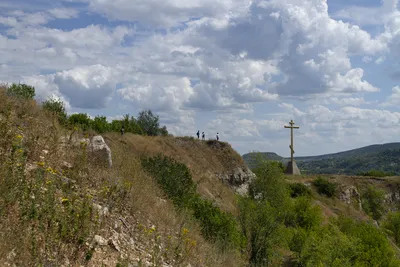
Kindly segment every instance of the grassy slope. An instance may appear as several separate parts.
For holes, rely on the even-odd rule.
[[[236,168],[245,166],[243,159],[227,143],[212,141],[202,141],[187,137],[152,137],[129,134],[122,136],[116,133],[110,133],[105,135],[106,140],[110,145],[112,151],[126,150],[126,153],[132,157],[149,156],[154,156],[159,153],[163,153],[187,165],[192,172],[193,178],[198,184],[199,191],[206,197],[217,202],[216,203],[223,209],[234,213],[236,209],[234,192],[215,177],[215,174],[227,174]]]
[[[41,263],[71,266],[114,266],[118,263],[145,261],[157,261],[163,259],[174,266],[185,266],[189,263],[196,266],[238,266],[242,259],[235,253],[227,251],[222,252],[202,238],[198,225],[184,214],[177,213],[170,201],[166,200],[154,181],[142,170],[139,159],[141,155],[150,156],[162,152],[188,164],[199,184],[200,191],[207,197],[215,199],[227,210],[235,211],[234,192],[210,174],[227,172],[232,168],[244,165],[241,157],[226,144],[195,141],[189,138],[157,137],[147,137],[131,135],[106,134],[105,139],[111,148],[114,167],[110,169],[98,165],[88,159],[83,149],[60,145],[58,140],[63,136],[70,135],[71,131],[63,129],[47,114],[42,111],[34,102],[24,103],[7,98],[0,87],[0,132],[0,191],[2,195],[0,202],[0,262],[15,263],[19,266],[27,266]],[[92,247],[94,235],[102,236],[105,240],[117,236],[118,250],[109,245]],[[93,207],[98,205],[109,210],[103,214],[92,208],[81,211],[78,204],[86,201]],[[63,172],[63,161],[71,163],[74,168]],[[21,158],[16,158],[14,151],[15,144],[18,144],[17,151],[21,150]],[[24,187],[33,189],[27,198],[24,192]],[[24,166],[35,169],[27,172],[20,168]],[[78,232],[82,239],[74,239]],[[183,227],[190,230],[182,234]],[[150,229],[155,226],[155,231]]]

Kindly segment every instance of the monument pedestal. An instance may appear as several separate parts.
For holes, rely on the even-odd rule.
[[[299,168],[298,169],[297,165],[295,161],[289,161],[286,168],[285,174],[294,175],[301,175]]]

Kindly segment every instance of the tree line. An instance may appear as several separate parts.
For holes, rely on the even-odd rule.
[[[79,127],[82,131],[95,130],[97,133],[118,132],[124,127],[124,132],[129,132],[135,134],[153,136],[168,136],[168,131],[166,126],[160,126],[159,116],[155,114],[150,110],[143,110],[139,112],[136,118],[128,114],[124,115],[122,119],[118,119],[108,122],[105,116],[98,115],[92,119],[87,113],[80,113],[68,115],[66,111],[65,104],[59,99],[51,98],[44,101],[42,104],[43,109],[56,116],[60,124],[67,127]],[[24,84],[12,84],[11,86],[7,86],[7,94],[12,97],[28,100],[33,100],[35,96],[35,88],[32,86]]]

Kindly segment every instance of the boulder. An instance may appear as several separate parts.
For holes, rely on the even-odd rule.
[[[88,148],[89,151],[92,155],[97,164],[107,164],[110,168],[112,167],[112,163],[111,150],[105,142],[103,137],[98,135],[99,136],[94,136],[90,141]]]

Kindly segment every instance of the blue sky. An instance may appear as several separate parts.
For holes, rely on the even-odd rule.
[[[21,81],[35,86],[38,100],[54,97],[61,98],[67,105],[69,112],[86,112],[92,116],[105,115],[111,119],[127,114],[136,115],[141,109],[151,109],[160,115],[161,121],[175,135],[194,135],[198,130],[206,132],[206,138],[213,138],[218,131],[222,140],[230,142],[241,154],[253,151],[272,151],[284,156],[289,156],[289,131],[283,127],[292,119],[301,127],[296,131],[295,144],[297,156],[331,153],[372,144],[399,141],[400,69],[399,65],[400,39],[400,14],[396,0],[265,0],[194,0],[190,1],[178,0],[20,0],[4,1],[0,1],[0,82],[9,83]]]

